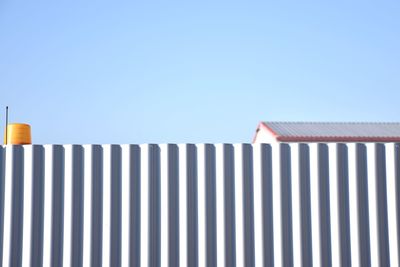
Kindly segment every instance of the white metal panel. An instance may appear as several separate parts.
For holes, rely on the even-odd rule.
[[[216,227],[217,245],[216,243],[217,266],[225,266],[225,217],[224,212],[225,208],[224,197],[225,199],[224,186],[224,173],[225,175],[224,168],[224,144],[217,144],[216,147],[216,223],[217,221]]]
[[[93,188],[92,184],[93,184],[92,174],[93,170],[92,166],[93,158],[93,149],[91,145],[85,145],[84,148],[85,151],[84,156],[84,177],[83,188],[84,186],[83,193],[83,228],[83,266],[90,266],[91,262],[91,250],[92,246],[91,242],[92,238],[91,239],[92,229],[92,206]]]
[[[253,188],[254,194],[254,234],[255,242],[254,240],[255,252],[255,266],[264,266],[263,245],[263,238],[264,234],[263,223],[263,214],[262,210],[263,206],[263,201],[262,196],[263,192],[262,187],[263,183],[262,168],[262,155],[264,144],[259,144],[254,146],[254,184],[253,182],[254,190]]]
[[[111,213],[111,186],[112,180],[111,182],[112,177],[111,172],[111,145],[103,145],[103,173],[102,208],[102,260],[103,266],[109,266],[110,260],[110,247]]]
[[[141,217],[140,226],[141,229],[140,234],[140,266],[148,266],[149,258],[149,197],[149,165],[150,145],[142,145],[141,148],[142,153],[141,154],[142,158],[141,159],[141,175],[142,179],[140,184],[141,188],[140,192],[141,196],[140,203],[140,219]]]
[[[338,184],[338,157],[337,144],[328,144],[329,153],[329,178],[328,176],[329,184],[329,192],[330,214],[331,236],[332,262],[332,266],[340,266],[340,232],[339,206],[339,202],[338,195],[339,197]]]
[[[312,232],[313,266],[321,266],[321,237],[320,214],[320,203],[319,198],[320,194],[319,189],[319,169],[318,148],[319,144],[310,144],[310,180],[311,202],[311,218]]]
[[[244,187],[243,182],[244,178],[244,168],[243,148],[241,144],[236,144],[234,148],[235,148],[235,164],[234,162],[235,170],[235,178],[234,182],[235,192],[235,222],[236,230],[235,228],[236,238],[236,266],[241,266],[245,264],[244,253],[245,249],[244,234],[245,236],[244,229]]]
[[[71,259],[72,237],[72,225],[73,221],[72,219],[73,189],[73,149],[72,145],[65,145],[65,167],[64,200],[64,231],[63,254],[63,266],[71,266]]]
[[[180,260],[179,262],[180,266],[187,266],[188,260],[187,256],[188,252],[187,243],[188,245],[188,235],[187,231],[188,227],[188,221],[187,210],[188,212],[187,203],[188,196],[187,193],[187,178],[186,180],[187,174],[187,155],[188,153],[187,148],[188,148],[186,144],[182,144],[184,145],[179,145],[179,151],[180,149],[179,158],[179,178],[180,176],[179,183],[179,227],[180,231],[179,240],[179,248],[180,248],[179,252]]]
[[[198,223],[198,237],[199,243],[198,241],[199,251],[198,266],[204,267],[208,266],[206,264],[207,255],[206,253],[207,237],[207,230],[206,226],[207,222],[206,217],[207,216],[206,209],[206,178],[207,180],[206,171],[206,150],[207,148],[205,144],[202,144],[197,147],[198,157],[198,214],[199,218]]]
[[[386,147],[386,157],[387,179],[387,194],[388,216],[388,230],[390,234],[388,235],[389,239],[390,259],[390,266],[399,266],[398,257],[398,231],[397,227],[398,223],[397,221],[396,198],[396,164],[400,164],[396,162],[396,145],[391,144]]]
[[[280,169],[281,161],[281,144],[273,144],[272,148],[274,152],[272,156],[272,188],[273,218],[273,222],[274,254],[275,266],[283,266],[283,255],[282,226],[282,222],[281,185],[281,167]]]
[[[358,202],[357,170],[357,144],[348,144],[348,153],[349,175],[349,193],[350,227],[350,232],[351,254],[351,265],[355,267],[361,266],[360,263],[360,257],[359,234],[359,227],[360,221],[358,216]]]
[[[3,228],[4,226],[3,235],[3,251],[2,266],[9,266],[11,263],[11,254],[12,246],[11,242],[12,236],[12,217],[13,205],[12,201],[13,197],[13,183],[15,176],[15,164],[17,164],[16,160],[18,155],[22,149],[11,145],[7,145],[5,153],[5,165],[4,192],[4,196],[3,221],[4,219]],[[22,158],[20,158],[19,164],[23,164]],[[24,168],[21,165],[20,168]]]
[[[32,236],[31,228],[32,216],[32,208],[33,200],[32,202],[33,182],[33,171],[32,167],[33,161],[32,163],[33,155],[33,147],[29,145],[24,151],[24,160],[25,164],[24,169],[24,177],[23,200],[23,231],[22,236],[23,240],[22,257],[22,266],[26,266],[30,265],[31,238]]]
[[[160,165],[161,173],[160,180],[161,208],[161,221],[163,222],[161,225],[161,266],[168,266],[169,262],[168,247],[169,249],[168,243],[169,237],[168,233],[169,225],[169,215],[168,217],[169,209],[169,203],[168,194],[169,186],[168,182],[169,178],[169,161],[168,156],[169,150],[169,146],[164,144],[165,145],[160,145],[161,153],[161,167]]]
[[[56,265],[71,266],[267,266],[299,265],[306,266],[348,265],[359,266],[398,265],[399,208],[399,144],[393,144],[238,144],[184,144],[146,145],[66,145],[0,146],[1,259],[3,266],[52,266]]]
[[[292,176],[292,207],[293,229],[293,261],[300,263],[302,262],[302,256],[301,252],[302,247],[301,236],[301,189],[300,191],[301,178],[299,168],[300,168],[299,164],[300,162],[299,158],[300,154],[300,143],[292,146],[291,160]]]
[[[377,201],[376,182],[377,178],[376,171],[377,173],[376,158],[376,144],[367,144],[367,151],[368,173],[368,198],[369,208],[369,223],[370,225],[369,232],[371,248],[371,262],[372,266],[379,266],[379,238],[378,233],[379,235],[378,224],[378,214],[377,210],[378,208]]]
[[[130,162],[131,154],[130,145],[122,145],[121,180],[121,242],[121,266],[129,266],[129,256],[130,236],[131,232],[130,225],[130,195],[131,181]]]
[[[45,145],[45,162],[46,162],[45,166],[44,189],[44,224],[43,247],[43,266],[47,267],[51,267],[52,248],[51,250],[52,237],[52,211],[53,199],[52,195],[53,189],[53,179],[52,175],[54,159],[53,157],[54,151],[52,145]]]

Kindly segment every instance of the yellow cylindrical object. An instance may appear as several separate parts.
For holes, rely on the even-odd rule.
[[[7,130],[6,128],[7,133],[4,137],[4,143],[7,144],[19,145],[30,144],[32,143],[31,138],[31,128],[29,124],[17,123],[12,123],[7,125]]]

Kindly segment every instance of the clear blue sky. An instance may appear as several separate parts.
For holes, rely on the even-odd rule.
[[[32,1],[4,0],[0,3],[0,107],[10,106],[12,122],[31,123],[34,143],[125,143],[206,142],[251,142],[257,123],[262,120],[305,121],[400,121],[400,1],[329,1],[280,1],[276,3],[245,1],[125,1]],[[1,130],[4,126],[4,116],[1,112]]]

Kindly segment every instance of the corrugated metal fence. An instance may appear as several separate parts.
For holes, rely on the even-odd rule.
[[[228,144],[174,144],[160,145],[147,144],[143,145],[42,145],[0,147],[0,249],[2,266],[254,266],[399,266],[400,148],[399,144],[276,144],[272,145]]]

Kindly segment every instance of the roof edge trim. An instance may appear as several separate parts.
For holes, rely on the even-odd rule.
[[[396,143],[400,142],[400,137],[378,137],[380,136],[373,137],[341,136],[316,136],[312,137],[308,136],[277,136],[277,140],[283,142],[356,142],[392,142]]]

